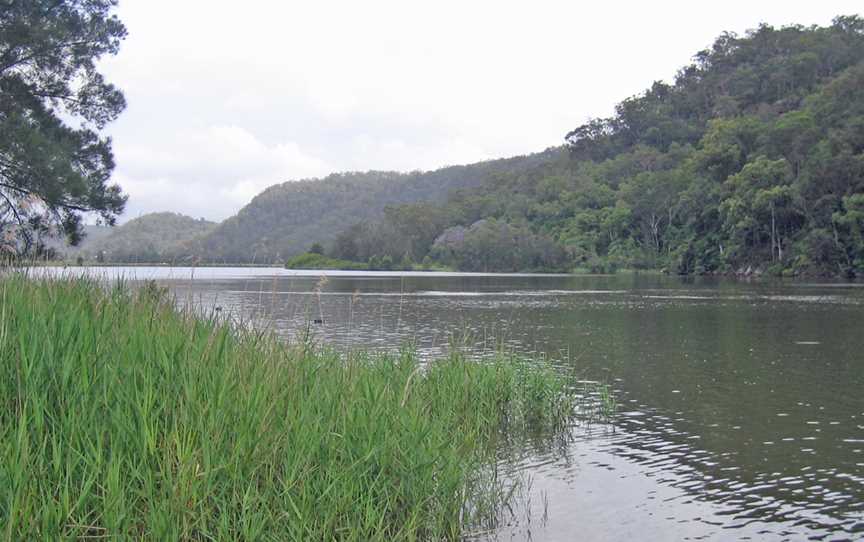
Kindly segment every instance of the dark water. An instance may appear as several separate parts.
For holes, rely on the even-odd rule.
[[[620,408],[614,432],[602,427],[579,433],[565,451],[526,450],[520,465],[533,482],[527,496],[529,513],[516,512],[494,536],[503,540],[739,540],[864,539],[864,284],[801,282],[740,282],[648,276],[561,276],[332,274],[322,281],[319,273],[300,274],[274,269],[196,269],[140,269],[121,270],[128,276],[163,279],[179,297],[269,325],[289,340],[308,327],[316,339],[338,345],[391,348],[410,340],[427,356],[445,351],[453,341],[479,349],[500,345],[577,365],[590,378],[608,379],[617,391]],[[306,326],[314,318],[325,322]]]

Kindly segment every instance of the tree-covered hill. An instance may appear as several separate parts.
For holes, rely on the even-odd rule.
[[[357,222],[380,220],[384,207],[421,201],[439,203],[453,190],[480,186],[490,175],[529,169],[562,151],[551,150],[544,153],[461,166],[446,167],[435,171],[406,173],[371,171],[334,174],[322,179],[291,181],[270,187],[256,197],[236,215],[226,220],[211,232],[187,244],[187,253],[202,260],[217,263],[278,263],[304,251],[314,243],[331,241],[337,234]]]
[[[837,17],[830,27],[760,27],[740,37],[726,32],[678,73],[674,83],[655,82],[645,93],[622,101],[611,118],[594,120],[567,133],[568,156],[551,158],[518,171],[496,171],[478,188],[451,192],[446,203],[390,206],[379,220],[358,220],[328,244],[333,257],[360,260],[388,255],[395,261],[429,259],[464,269],[498,270],[584,267],[599,271],[620,267],[661,268],[680,273],[762,271],[782,273],[864,274],[864,21],[859,16]]]
[[[98,253],[110,261],[197,261],[217,263],[281,263],[320,242],[330,257],[357,262],[425,263],[484,271],[650,268],[682,273],[718,273],[753,272],[864,275],[864,20],[857,16],[837,17],[829,27],[760,27],[741,36],[725,33],[678,73],[673,83],[655,82],[645,92],[620,102],[611,118],[593,120],[567,133],[564,146],[531,155],[413,173],[375,172],[334,174],[322,179],[285,182],[263,191],[236,215],[216,226],[171,214],[150,215],[129,223],[100,243]]]
[[[168,212],[160,212],[143,215],[109,231],[108,227],[94,227],[85,231],[86,236],[80,247],[74,247],[64,253],[67,259],[80,256],[88,260],[129,263],[162,263],[181,262],[189,259],[189,255],[181,244],[212,230],[217,224],[201,219],[197,219],[180,214]]]

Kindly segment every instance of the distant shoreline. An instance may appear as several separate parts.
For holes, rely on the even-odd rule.
[[[192,270],[197,269],[270,269],[298,275],[317,276],[329,274],[340,275],[414,276],[524,276],[547,277],[608,277],[647,276],[687,279],[717,279],[748,282],[753,281],[801,281],[824,280],[841,283],[863,283],[862,278],[850,278],[837,275],[832,276],[814,275],[778,276],[765,273],[754,274],[722,273],[678,275],[655,269],[620,269],[613,273],[599,273],[579,268],[568,272],[534,271],[462,271],[447,269],[428,269],[416,268],[408,270],[402,269],[381,270],[324,268],[287,268],[281,265],[269,264],[231,264],[209,263],[196,265],[172,263],[86,263],[82,265],[60,262],[34,262],[21,267],[66,269],[109,268],[147,268]]]
[[[27,264],[28,267],[55,267],[74,268],[97,267],[153,267],[176,268],[215,267],[242,268],[271,268],[284,269],[283,265],[273,264],[231,263],[209,263],[203,264],[181,263],[177,262],[169,263],[146,263],[92,262],[85,262],[80,265],[74,262],[62,262],[50,261],[48,262],[35,262]]]
[[[757,280],[807,280],[822,279],[854,283],[861,282],[860,278],[849,277],[838,274],[832,275],[816,274],[778,275],[769,273],[762,269],[747,269],[747,272],[738,271],[682,274],[671,273],[664,269],[638,269],[624,268],[611,272],[594,272],[587,268],[579,267],[566,271],[525,270],[521,271],[461,271],[449,268],[435,267],[425,268],[421,265],[414,264],[411,269],[369,269],[359,264],[355,267],[328,266],[288,267],[284,264],[228,263],[183,263],[179,262],[165,263],[156,263],[84,262],[80,265],[76,262],[61,261],[27,262],[23,267],[92,268],[181,268],[185,269],[206,268],[229,268],[268,269],[325,274],[334,271],[342,273],[369,273],[373,274],[390,273],[394,275],[403,274],[433,274],[437,273],[467,275],[574,276],[628,276],[632,275],[680,277],[685,278],[708,277],[750,281]]]

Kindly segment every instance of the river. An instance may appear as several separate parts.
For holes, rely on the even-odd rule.
[[[864,538],[864,283],[817,281],[752,281],[636,275],[600,276],[407,273],[304,272],[258,268],[102,268],[90,272],[133,279],[154,279],[168,286],[179,300],[269,328],[290,341],[304,337],[341,348],[394,348],[410,343],[428,360],[454,346],[481,352],[498,347],[549,358],[565,367],[575,367],[586,377],[612,383],[620,405],[614,426],[578,430],[565,448],[524,450],[517,465],[531,482],[522,511],[514,511],[498,531],[481,536],[500,540],[776,540]]]

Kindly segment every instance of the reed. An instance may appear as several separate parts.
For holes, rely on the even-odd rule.
[[[156,286],[133,289],[120,282],[109,287],[89,279],[38,279],[14,273],[0,282],[0,539],[317,540],[456,540],[513,493],[496,476],[495,444],[504,433],[543,430],[559,433],[579,411],[568,380],[548,365],[529,365],[509,356],[475,363],[455,355],[422,366],[409,349],[396,354],[341,354],[303,344],[287,345],[266,334],[235,326],[216,314],[208,318],[180,309]]]

